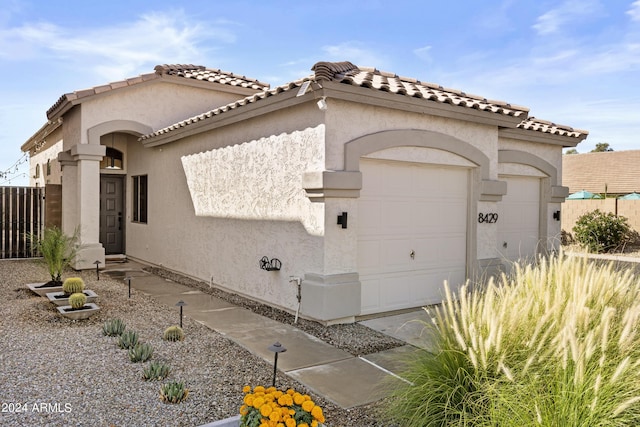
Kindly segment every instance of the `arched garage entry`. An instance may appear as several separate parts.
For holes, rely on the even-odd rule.
[[[507,183],[507,192],[498,204],[498,250],[503,260],[505,270],[509,271],[513,262],[534,260],[537,255],[545,250],[546,242],[542,236],[546,236],[547,222],[546,208],[551,196],[551,187],[557,185],[557,171],[555,167],[541,158],[530,153],[516,150],[500,150],[499,155],[499,178]]]
[[[362,173],[362,187],[358,201],[357,223],[358,249],[358,272],[361,285],[361,315],[422,306],[440,302],[443,297],[444,281],[456,287],[466,280],[471,257],[475,257],[475,228],[469,220],[475,210],[473,200],[477,200],[476,184],[482,175],[482,166],[488,167],[488,158],[473,146],[447,135],[426,131],[407,130],[383,132],[363,137],[348,144],[345,164],[349,171],[358,170]]]

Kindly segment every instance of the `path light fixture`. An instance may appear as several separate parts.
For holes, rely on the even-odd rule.
[[[124,280],[126,280],[128,284],[128,297],[131,298],[131,281],[132,277],[129,276],[124,278]]]
[[[183,307],[187,305],[183,300],[180,300],[179,302],[174,305],[180,307],[180,328],[182,328],[183,324]]]
[[[99,269],[99,265],[102,263],[98,260],[97,259],[94,263],[96,266],[96,270],[97,278],[98,282],[100,280]]]
[[[277,342],[267,348],[274,353],[274,370],[273,377],[272,386],[275,387],[276,381],[277,368],[278,356],[279,353],[282,353],[287,351],[287,349],[282,346],[279,342]]]

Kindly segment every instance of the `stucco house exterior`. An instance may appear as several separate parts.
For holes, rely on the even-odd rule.
[[[63,228],[68,232],[80,227],[81,250],[75,268],[95,268],[94,262],[115,253],[181,273],[289,311],[297,309],[297,277],[302,282],[300,315],[326,323],[351,322],[358,317],[440,302],[445,280],[452,286],[498,272],[514,260],[557,248],[560,234],[559,209],[568,193],[562,182],[562,147],[574,147],[587,136],[587,132],[529,117],[527,108],[344,62],[319,62],[312,67],[313,75],[275,88],[246,77],[193,65],[162,65],[154,73],[121,82],[63,95],[47,112],[48,126],[59,123],[62,144],[57,157],[62,169]],[[44,146],[37,133],[23,147],[24,151]]]

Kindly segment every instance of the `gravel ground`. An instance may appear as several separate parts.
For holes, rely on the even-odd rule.
[[[245,385],[269,384],[272,378],[272,366],[226,338],[188,318],[184,319],[185,341],[174,343],[161,340],[165,328],[175,323],[175,313],[139,292],[132,290],[132,298],[128,299],[122,282],[102,275],[99,282],[92,271],[67,274],[82,276],[88,289],[96,290],[101,311],[90,319],[82,321],[71,321],[61,317],[52,304],[30,292],[25,283],[42,282],[48,279],[44,266],[33,261],[15,260],[0,260],[0,404],[0,426],[196,426],[235,415],[242,400],[241,388]],[[181,404],[165,404],[158,399],[161,382],[149,382],[142,379],[143,364],[130,362],[125,351],[118,348],[115,339],[102,335],[102,324],[110,318],[119,318],[125,321],[127,328],[138,332],[141,341],[150,343],[154,349],[153,360],[166,362],[173,368],[169,380],[183,380],[190,391],[188,399]],[[402,344],[360,325],[347,325],[324,327],[313,322],[299,321],[300,328],[354,354],[364,354]],[[382,426],[375,416],[382,402],[346,410],[339,408],[308,391],[301,384],[281,374],[278,379],[279,388],[291,387],[309,394],[324,408],[328,426]],[[292,321],[291,315],[259,305],[229,294],[222,295],[255,311],[286,322]]]

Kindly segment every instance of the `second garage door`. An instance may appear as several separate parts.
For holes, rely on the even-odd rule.
[[[358,205],[358,265],[362,290],[362,314],[370,314],[437,303],[442,300],[445,280],[454,285],[464,283],[466,276],[466,255],[469,173],[469,169],[402,162],[362,159],[360,166],[363,177],[363,186]]]
[[[508,272],[511,261],[532,259],[536,255],[540,239],[539,223],[540,219],[540,178],[523,176],[501,176],[500,179],[507,181],[507,193],[498,205],[498,249],[506,262],[505,265]]]

